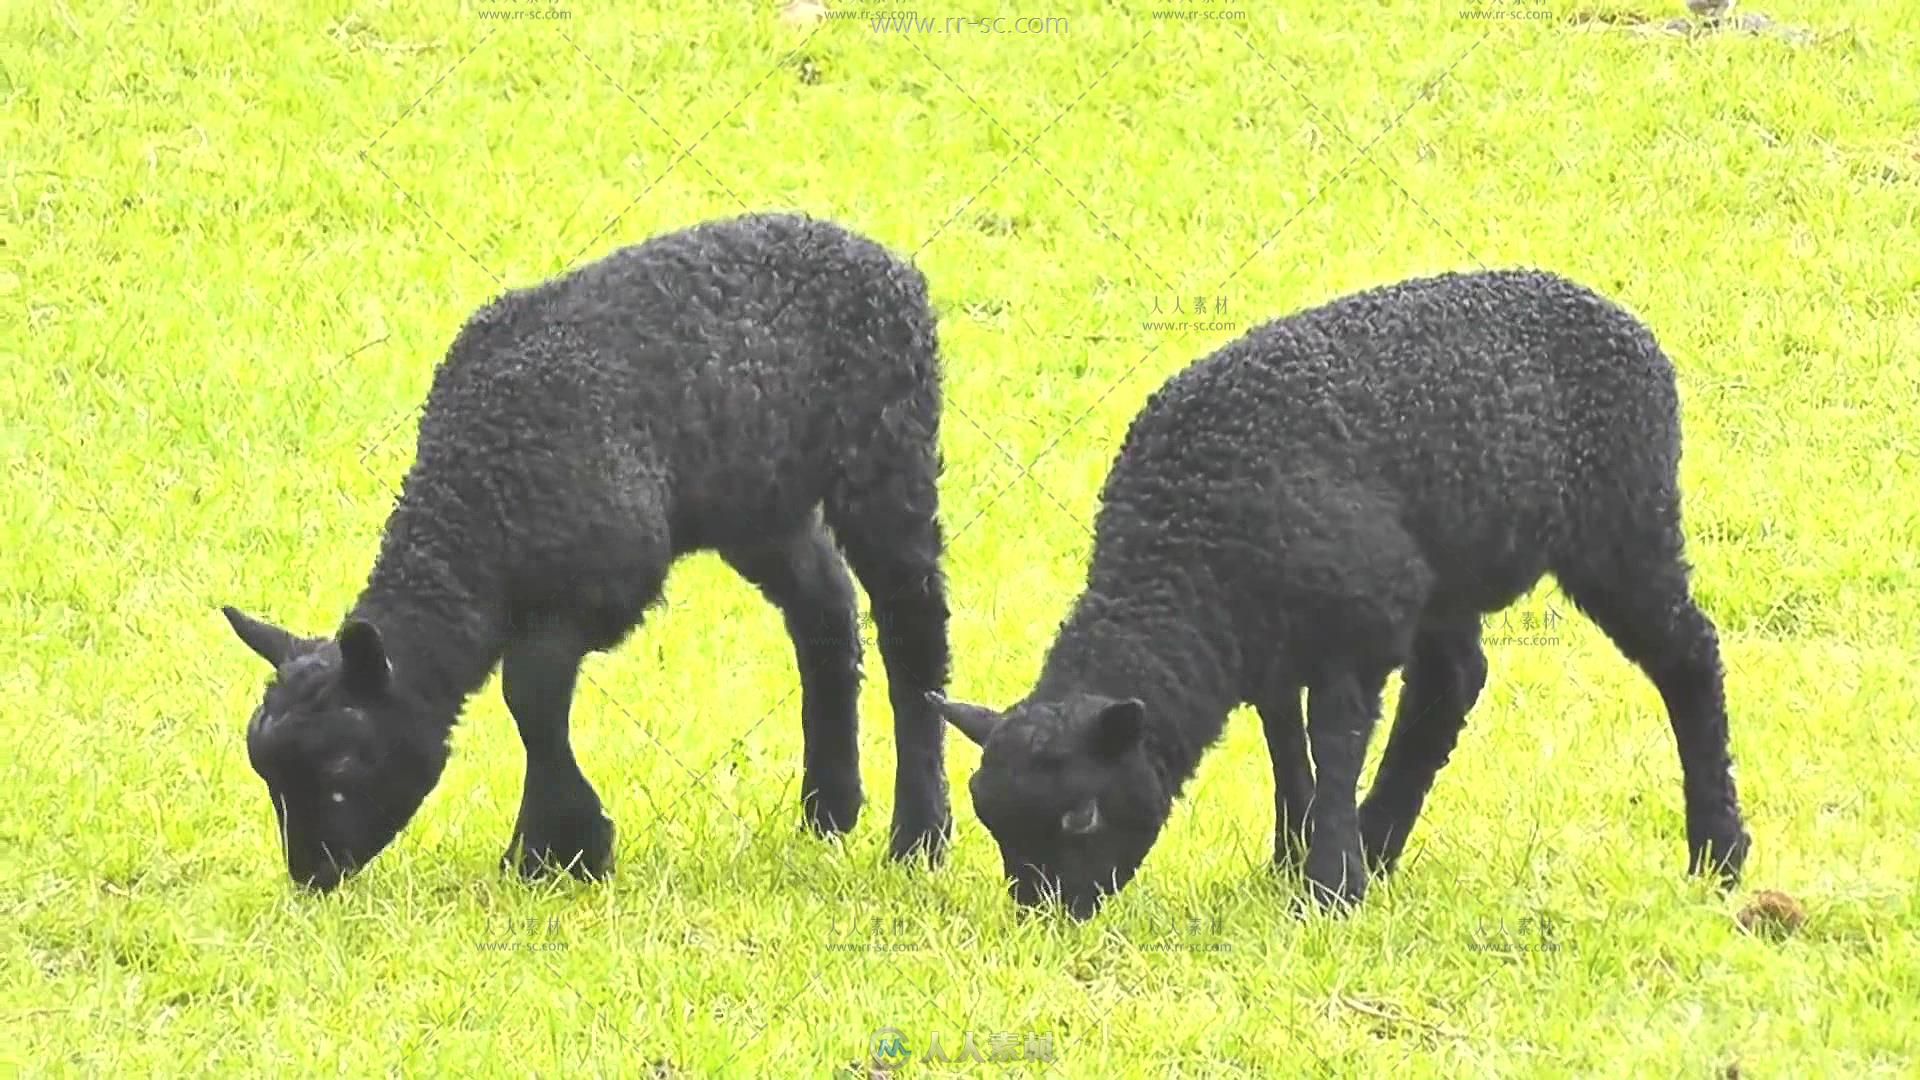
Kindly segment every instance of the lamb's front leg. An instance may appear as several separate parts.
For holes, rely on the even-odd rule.
[[[527,762],[521,807],[503,864],[531,879],[562,868],[582,879],[601,879],[611,870],[614,830],[595,791],[582,773],[571,750],[568,727],[570,706],[585,649],[564,625],[549,625],[524,634],[508,647],[502,665],[503,692],[525,747]]]
[[[1370,735],[1378,718],[1385,677],[1365,678],[1351,672],[1337,672],[1310,685],[1307,706],[1307,733],[1312,752],[1314,775],[1313,797],[1307,818],[1310,835],[1305,871],[1309,889],[1316,900],[1326,905],[1356,903],[1364,897],[1368,883],[1356,805],[1358,784]]]

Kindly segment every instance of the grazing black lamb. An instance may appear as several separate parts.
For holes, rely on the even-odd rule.
[[[898,760],[891,853],[940,860],[951,832],[940,718],[925,696],[945,685],[949,662],[937,490],[940,396],[936,325],[922,274],[874,242],[827,223],[787,214],[751,214],[656,237],[537,286],[506,292],[468,320],[437,371],[419,427],[417,450],[365,589],[333,639],[301,638],[226,607],[234,631],[276,670],[247,731],[250,761],[269,787],[293,879],[327,891],[383,850],[439,780],[452,725],[496,664],[528,758],[523,798],[505,862],[532,877],[559,866],[591,879],[610,870],[614,831],[569,745],[569,707],[584,655],[617,647],[658,599],[671,564],[687,552],[714,550],[783,612],[802,680],[803,800],[808,823],[825,834],[851,829],[862,803],[856,735],[861,646],[849,563],[871,600],[894,713]]]
[[[1690,597],[1676,474],[1681,445],[1674,371],[1648,329],[1607,299],[1552,274],[1525,270],[1443,275],[1365,291],[1258,327],[1169,380],[1134,419],[1104,487],[1086,587],[1058,632],[1033,691],[1004,713],[934,697],[944,716],[984,750],[970,788],[977,814],[998,842],[1015,900],[1029,906],[1053,892],[1081,919],[1134,876],[1180,792],[1236,705],[1252,703],[1262,718],[1276,783],[1276,864],[1303,867],[1316,899],[1343,904],[1363,897],[1369,869],[1391,870],[1486,678],[1479,618],[1512,604],[1548,573],[1661,691],[1683,765],[1691,866],[1736,882],[1749,847],[1732,778],[1716,630]],[[1387,675],[1404,665],[1406,682],[1375,785],[1356,809],[1356,788]]]

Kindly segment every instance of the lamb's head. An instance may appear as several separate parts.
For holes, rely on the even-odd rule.
[[[250,764],[268,787],[289,873],[295,882],[325,893],[363,867],[399,833],[438,780],[447,756],[445,742],[395,690],[391,665],[378,631],[369,622],[351,621],[334,640],[299,637],[228,607],[222,610],[240,639],[276,669],[246,730]]]
[[[1025,908],[1041,905],[1052,894],[1076,920],[1091,918],[1106,898],[1128,884],[1154,843],[1170,811],[1171,799],[1142,742],[1146,709],[1140,700],[1075,694],[1056,701],[1026,701],[1002,713],[929,695],[942,717],[983,749],[981,764],[968,783],[975,812],[998,844],[1014,900]]]

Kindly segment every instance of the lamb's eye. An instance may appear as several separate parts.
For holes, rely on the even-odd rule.
[[[335,791],[330,793],[329,798],[331,802],[338,804],[345,802],[345,796],[343,792]]]

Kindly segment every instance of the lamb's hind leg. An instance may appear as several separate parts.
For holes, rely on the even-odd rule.
[[[817,516],[804,531],[786,540],[760,547],[724,551],[724,558],[782,612],[793,645],[802,688],[801,720],[804,739],[802,801],[808,825],[821,834],[843,834],[854,826],[863,800],[859,770],[857,701],[860,678],[861,645],[855,596],[847,568]]]
[[[1427,621],[1419,630],[1381,765],[1359,812],[1363,845],[1371,869],[1379,874],[1393,871],[1436,777],[1453,752],[1468,715],[1483,688],[1487,672],[1478,619],[1470,616],[1446,621]]]
[[[1642,669],[1661,694],[1675,738],[1683,774],[1690,872],[1717,874],[1724,886],[1737,884],[1752,841],[1743,824],[1734,781],[1716,628],[1692,598],[1676,539],[1651,546],[1626,559],[1613,555],[1556,571],[1561,587],[1609,637],[1622,654]]]
[[[570,745],[569,714],[579,669],[588,648],[574,624],[562,619],[548,619],[524,628],[509,646],[502,663],[503,692],[526,750],[526,772],[521,806],[503,865],[530,879],[563,869],[582,879],[599,879],[611,870],[614,830],[594,789],[581,772]]]

